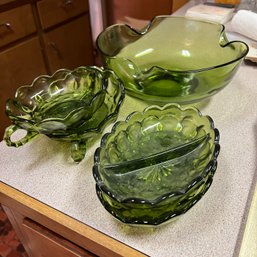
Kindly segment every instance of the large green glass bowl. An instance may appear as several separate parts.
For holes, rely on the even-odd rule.
[[[119,24],[108,27],[97,37],[97,46],[102,56],[105,67],[114,70],[124,83],[125,88],[128,94],[143,100],[161,105],[172,102],[186,104],[199,101],[211,96],[218,92],[230,82],[238,69],[242,61],[248,52],[248,47],[244,42],[238,41],[229,42],[226,36],[223,25],[183,17],[163,16],[158,16],[153,19],[146,28],[138,31],[125,24]]]
[[[6,113],[13,123],[10,127],[6,128],[4,139],[8,145],[18,147],[26,143],[39,134],[44,134],[51,138],[71,142],[71,155],[75,162],[81,161],[84,157],[86,150],[86,144],[88,140],[93,138],[102,132],[103,128],[110,122],[114,122],[117,117],[119,109],[125,95],[123,84],[117,77],[113,71],[105,70],[93,66],[79,67],[73,70],[63,69],[58,70],[52,76],[44,75],[37,77],[31,85],[19,87],[14,98],[7,101],[6,106]],[[26,136],[17,141],[12,141],[11,136],[17,129],[24,129],[28,131]]]
[[[97,194],[104,207],[115,217],[123,222],[130,224],[151,225],[158,225],[189,210],[205,193],[211,185],[217,165],[217,157],[219,153],[219,133],[210,117],[204,116],[194,107],[183,108],[175,104],[168,104],[163,107],[153,106],[148,107],[142,113],[136,112],[128,116],[126,120],[115,124],[111,132],[103,136],[100,147],[95,152],[93,172],[96,183]]]

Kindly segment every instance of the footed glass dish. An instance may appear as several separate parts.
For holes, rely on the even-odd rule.
[[[157,16],[143,29],[139,31],[124,24],[113,25],[105,29],[97,38],[97,46],[102,56],[104,62],[104,66],[111,69],[120,77],[124,84],[127,93],[142,100],[162,105],[173,102],[174,103],[186,104],[196,102],[209,97],[217,93],[229,83],[237,71],[242,61],[248,52],[248,47],[244,42],[238,41],[233,41],[229,42],[224,31],[225,27],[219,24],[182,17],[166,16]]]
[[[168,104],[163,107],[153,106],[148,107],[142,113],[136,112],[129,115],[125,121],[115,123],[110,133],[105,134],[102,138],[100,147],[95,152],[93,172],[96,183],[96,192],[105,209],[122,222],[135,225],[158,225],[186,212],[202,198],[211,185],[217,165],[217,158],[220,150],[219,141],[219,133],[210,117],[201,115],[199,111],[193,107],[183,108],[175,104]]]
[[[71,156],[75,162],[79,162],[85,157],[87,141],[100,134],[105,126],[110,122],[114,122],[117,117],[120,107],[125,95],[123,84],[111,70],[105,70],[93,66],[89,67],[79,67],[73,70],[61,69],[55,72],[52,76],[44,75],[37,77],[31,85],[19,87],[16,93],[14,99],[9,99],[6,104],[6,113],[13,123],[10,127],[6,128],[4,139],[8,146],[13,146],[18,147],[23,145],[39,134],[44,134],[51,138],[58,140],[67,141],[71,142]],[[24,137],[17,141],[13,142],[11,138],[12,134],[19,129],[23,129],[28,132]]]

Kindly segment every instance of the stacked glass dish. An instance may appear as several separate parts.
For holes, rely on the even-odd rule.
[[[143,113],[137,112],[129,115],[125,121],[116,123],[111,132],[103,136],[100,147],[95,151],[95,163],[93,169],[97,194],[104,207],[115,217],[125,223],[140,225],[158,225],[186,212],[204,195],[211,185],[217,165],[217,157],[219,153],[219,133],[210,117],[201,115],[199,111],[193,107],[185,108],[172,104],[162,107],[154,106],[148,107]]]

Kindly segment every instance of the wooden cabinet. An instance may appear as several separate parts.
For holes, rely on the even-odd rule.
[[[6,100],[13,97],[17,88],[25,84],[31,84],[34,78],[43,74],[53,74],[57,69],[64,68],[72,69],[79,66],[94,64],[93,45],[91,34],[91,29],[89,15],[89,8],[87,0],[25,0],[21,1],[15,0],[8,1],[0,1],[0,67],[1,71],[0,84],[0,138],[2,138],[5,128],[11,123],[9,119],[5,114],[5,108]]]
[[[146,255],[132,248],[125,244],[120,242],[97,230],[62,213],[11,187],[4,183],[0,182],[0,201],[9,219],[12,224],[26,251],[30,257],[90,257],[94,256],[107,257],[145,257]]]
[[[37,76],[43,73],[44,74],[47,72],[44,61],[39,39],[36,33],[37,29],[34,19],[31,5],[27,4],[0,12],[0,72],[1,70],[0,85],[0,137],[2,138],[5,127],[10,126],[10,121],[5,114],[5,104],[7,99],[14,96],[17,87],[29,83]]]
[[[37,76],[41,74],[46,74],[46,69],[44,63],[40,45],[39,41],[37,37],[31,37],[33,38],[20,43],[0,52],[0,72],[1,70],[0,85],[1,90],[0,97],[0,113],[1,125],[0,134],[3,134],[4,128],[10,125],[10,120],[5,114],[5,105],[7,99],[14,96],[17,87],[24,85],[31,82]]]
[[[36,31],[36,26],[34,20],[32,11],[31,6],[27,4],[28,5],[21,6],[4,12],[0,13],[0,47],[19,39],[31,34]]]
[[[45,47],[46,55],[49,71],[51,73],[55,72],[59,67],[72,69],[79,66],[86,65],[90,65],[94,64],[93,47],[91,36],[91,32],[88,1],[82,0],[44,0],[36,2],[42,31],[43,43]]]
[[[123,21],[125,17],[128,17],[143,20],[151,20],[155,16],[163,14],[170,14],[172,9],[172,0],[164,0],[160,1],[152,0],[126,0],[122,1],[118,0],[106,0],[107,21],[108,25],[116,23],[120,21]]]
[[[16,230],[18,235],[21,239],[26,249],[27,254],[32,257],[90,257],[97,256],[75,244],[61,236],[53,231],[26,217],[19,213],[12,210],[5,206],[3,208],[11,222],[13,226]]]
[[[38,2],[37,3],[37,4],[41,25],[44,30],[69,19],[77,16],[86,12],[89,10],[88,1],[82,0],[43,0]]]
[[[124,1],[116,0],[105,0],[106,14],[107,22],[107,26],[118,22],[133,23],[130,25],[137,27],[137,24],[142,24],[137,20],[149,21],[154,17],[160,15],[169,15],[174,12],[190,0],[164,0],[160,1],[152,0],[122,0]]]
[[[172,0],[172,13],[176,11],[188,2],[190,1],[188,0]]]
[[[73,68],[84,65],[92,65],[93,53],[93,47],[91,41],[89,40],[91,33],[89,27],[89,15],[83,15],[77,19],[70,22],[57,28],[43,34],[44,41],[46,48],[46,52],[49,64],[49,68],[52,73],[60,67]],[[77,51],[78,48],[81,51]]]
[[[28,239],[30,249],[33,254],[33,257],[65,257],[91,257],[95,255],[78,246],[62,237],[54,232],[35,222],[27,218],[24,218],[21,224],[21,228],[26,235]]]

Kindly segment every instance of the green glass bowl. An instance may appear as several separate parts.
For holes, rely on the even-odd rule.
[[[129,115],[125,121],[115,123],[111,132],[106,134],[102,138],[100,147],[95,151],[93,173],[96,183],[96,192],[105,209],[120,221],[130,224],[139,225],[158,225],[186,212],[198,201],[199,201],[211,185],[217,165],[217,158],[220,149],[219,142],[219,133],[210,117],[204,116],[194,107],[183,108],[175,104],[168,104],[163,107],[153,106],[148,107],[142,113],[136,112]]]
[[[244,42],[238,41],[229,42],[226,36],[223,25],[183,17],[163,16],[157,16],[151,21],[147,27],[139,31],[134,29],[127,25],[119,24],[108,27],[97,37],[97,46],[101,54],[105,67],[113,70],[123,82],[127,93],[133,96],[146,101],[162,105],[173,102],[174,103],[186,104],[199,101],[211,96],[218,92],[230,82],[238,69],[242,61],[248,52],[248,47]]]
[[[105,70],[92,66],[86,67],[79,67],[73,70],[61,69],[55,72],[52,76],[44,75],[37,77],[31,85],[19,87],[13,99],[8,99],[6,106],[6,113],[13,123],[10,127],[6,128],[4,139],[8,145],[18,147],[26,143],[39,134],[44,134],[51,138],[71,142],[71,155],[74,161],[78,162],[82,160],[86,152],[86,142],[102,132],[103,128],[111,121],[114,122],[117,117],[119,109],[125,95],[123,84],[117,77],[113,71]],[[19,129],[23,129],[27,130],[27,135],[14,143],[11,139],[12,134]]]

